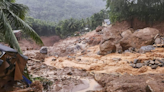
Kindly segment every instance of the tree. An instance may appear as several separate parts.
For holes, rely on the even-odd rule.
[[[25,18],[25,14],[27,13],[28,9],[28,7],[24,5],[15,3],[15,1],[13,0],[0,0],[0,33],[3,34],[4,38],[5,38],[5,42],[6,42],[13,48],[17,50],[19,51],[17,52],[21,52],[18,41],[17,40],[14,34],[12,29],[14,28],[12,27],[20,29],[27,34],[30,35],[31,38],[38,44],[43,45],[43,42],[42,41],[35,31],[27,24],[22,20]]]
[[[144,21],[148,23],[152,23],[151,24],[155,22],[156,21],[163,21],[164,19],[164,15],[163,17],[164,11],[163,13],[164,9],[164,0],[106,0],[107,4],[106,3],[106,8],[110,9],[109,10],[109,17],[111,22],[113,22],[125,20],[130,20],[132,22],[134,18],[136,18],[142,21]]]

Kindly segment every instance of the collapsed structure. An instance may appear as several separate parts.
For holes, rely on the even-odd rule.
[[[8,86],[12,84],[11,82],[12,82],[16,81],[21,80],[23,79],[23,75],[24,69],[26,65],[28,58],[25,56],[20,54],[15,50],[9,47],[5,46],[1,44],[0,45],[0,92],[4,92],[4,91],[8,90]]]

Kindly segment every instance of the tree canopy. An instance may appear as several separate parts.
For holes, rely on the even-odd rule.
[[[139,20],[148,22],[149,23],[153,23],[155,21],[163,21],[164,19],[164,0],[106,0],[107,3],[106,8],[110,9],[109,10],[109,17],[112,23],[113,22],[125,20],[133,20],[135,18],[139,19]]]
[[[13,29],[20,29],[27,34],[37,43],[42,45],[43,44],[40,38],[34,30],[26,23],[21,19],[24,19],[27,11],[28,11],[28,7],[24,5],[15,3],[15,1],[13,0],[0,0],[0,34],[4,36],[3,37],[5,41],[6,42],[13,48],[17,50],[19,51],[17,52],[21,52],[18,42],[13,32]]]

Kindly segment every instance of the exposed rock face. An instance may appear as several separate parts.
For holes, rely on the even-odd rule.
[[[47,47],[43,46],[42,48],[41,46],[40,53],[45,54],[47,54],[48,50],[47,51]]]
[[[129,47],[140,48],[142,46],[150,45],[153,44],[154,40],[154,37],[160,32],[156,29],[152,28],[144,28],[144,29],[134,32],[133,34],[128,36],[129,37],[123,37],[125,38],[121,39],[120,44],[122,46],[123,50],[127,50]]]

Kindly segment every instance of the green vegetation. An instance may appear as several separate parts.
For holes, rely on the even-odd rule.
[[[77,19],[84,19],[91,16],[95,13],[99,12],[100,10],[105,8],[105,2],[102,0],[17,0],[17,3],[25,4],[26,5],[30,8],[30,12],[29,16],[30,16],[36,19],[39,19],[47,21],[55,22],[59,22],[59,21],[72,18]]]
[[[106,0],[107,4],[106,6],[110,11],[109,10],[110,21],[113,22],[125,20],[130,20],[132,22],[134,18],[136,18],[142,21],[146,21],[147,23],[151,23],[151,24],[155,22],[156,21],[163,21],[164,19],[164,0]]]
[[[0,0],[0,34],[4,36],[3,37],[6,43],[7,43],[13,48],[17,50],[19,51],[17,52],[21,52],[18,42],[13,32],[13,29],[22,29],[26,34],[30,35],[31,38],[33,38],[33,40],[37,43],[42,45],[43,44],[41,40],[34,30],[22,20],[25,18],[25,15],[28,10],[28,7],[24,5],[20,4],[14,3],[14,0]]]
[[[44,21],[37,19],[35,19],[30,17],[26,18],[26,22],[41,36],[46,36],[57,35],[61,37],[62,38],[66,38],[66,37],[74,35],[74,33],[79,32],[85,32],[90,30],[85,30],[85,28],[88,28],[92,30],[96,28],[97,26],[102,25],[102,21],[106,18],[108,18],[108,14],[106,10],[102,10],[98,13],[96,13],[92,15],[92,16],[85,19],[76,19],[72,18],[61,21],[57,22],[59,23],[51,22]]]

